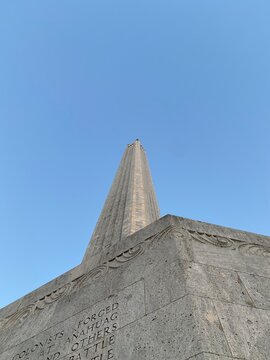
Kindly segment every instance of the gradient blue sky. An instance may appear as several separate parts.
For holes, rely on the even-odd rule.
[[[252,0],[174,0],[54,1],[25,0],[21,1],[3,1],[0,5],[0,170],[0,234],[1,242],[0,307],[5,305],[77,265],[81,260],[98,217],[126,144],[139,137],[147,151],[162,215],[169,213],[198,220],[270,235],[270,167],[269,163],[270,105],[270,1]]]

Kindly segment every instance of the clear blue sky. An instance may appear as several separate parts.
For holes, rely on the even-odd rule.
[[[147,151],[162,215],[169,213],[198,220],[269,235],[270,231],[270,140],[270,0],[196,0],[140,0],[122,1],[16,0],[0,2],[0,166],[0,232],[1,244],[0,307],[5,305],[77,265],[81,260],[98,217],[126,144],[139,137]]]

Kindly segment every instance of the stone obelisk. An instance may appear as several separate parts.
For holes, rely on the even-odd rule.
[[[128,145],[123,157],[102,211],[83,261],[88,261],[92,255],[99,253],[104,249],[118,242],[123,241],[126,237],[148,225],[156,220],[160,217],[159,210],[151,176],[145,152],[138,139],[132,144]]]
[[[0,360],[197,360],[269,360],[270,356],[270,242],[269,237],[204,223],[170,215],[159,218],[159,211],[145,152],[137,139],[133,144],[128,145],[83,260],[81,264],[4,308],[0,310]]]

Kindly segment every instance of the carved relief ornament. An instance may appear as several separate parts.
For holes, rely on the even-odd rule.
[[[145,244],[149,241],[153,242],[169,237],[179,239],[187,239],[206,245],[210,245],[237,251],[244,255],[255,255],[270,258],[270,247],[255,243],[218,235],[209,234],[192,230],[185,229],[178,226],[168,226],[168,227],[112,259],[100,265],[70,282],[57,289],[33,303],[19,309],[11,315],[3,319],[0,319],[0,330],[16,323],[20,324],[30,315],[42,310],[49,305],[69,294],[89,284],[90,282],[105,276],[109,271],[120,267],[127,262],[144,253],[145,249]]]

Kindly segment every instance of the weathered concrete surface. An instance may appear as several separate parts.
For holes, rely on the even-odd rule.
[[[130,236],[123,242],[113,244],[92,258],[92,262],[84,263],[12,304],[0,310],[0,360],[80,360],[84,359],[101,360],[115,359],[122,360],[177,360],[228,360],[232,359],[253,360],[269,360],[270,356],[270,286],[270,244],[269,237],[247,233],[168,215]]]

